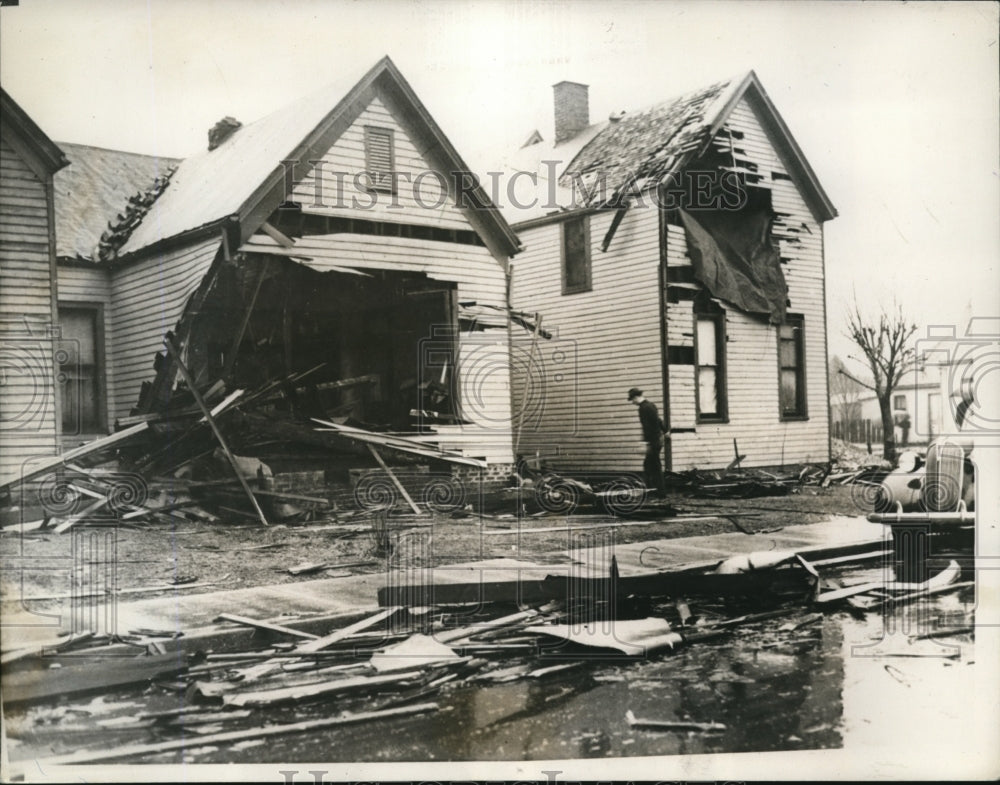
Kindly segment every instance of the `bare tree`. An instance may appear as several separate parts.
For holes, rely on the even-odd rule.
[[[860,398],[864,387],[850,376],[842,359],[835,355],[830,358],[829,365],[829,386],[832,410],[836,419],[843,423],[845,428],[851,423],[861,420],[862,407]]]
[[[891,402],[892,396],[903,375],[916,366],[916,350],[909,342],[917,328],[915,324],[905,322],[901,306],[894,304],[893,312],[887,312],[883,307],[876,324],[868,322],[862,315],[855,297],[852,311],[848,312],[846,335],[860,348],[862,356],[848,355],[849,358],[867,366],[873,381],[869,384],[841,369],[842,374],[875,393],[879,405],[884,437],[883,441],[884,459],[895,462],[896,448]]]

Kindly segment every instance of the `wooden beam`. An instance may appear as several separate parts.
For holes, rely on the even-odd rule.
[[[315,640],[320,636],[287,627],[233,614],[225,613],[221,613],[215,620],[221,620],[268,631],[310,640]]]
[[[108,497],[102,497],[81,511],[68,518],[54,528],[55,533],[62,533],[100,508],[108,504]]]
[[[100,438],[56,456],[45,459],[32,470],[16,478],[0,484],[0,489],[35,478],[78,458],[100,451],[143,432],[149,428],[148,424],[143,422],[105,437]]]
[[[245,306],[241,321],[232,341],[228,352],[225,357],[225,362],[222,374],[223,378],[228,379],[231,373],[248,324],[252,315],[261,287],[267,272],[267,264],[262,262],[260,266],[252,294],[248,302]]]
[[[214,417],[194,384],[194,380],[186,366],[181,359],[178,351],[170,337],[166,335],[164,342],[168,350],[168,355],[173,357],[178,369],[187,383],[194,398],[225,454],[260,520],[265,526],[269,525],[265,515],[252,491],[242,474],[235,458],[215,421]]]
[[[64,665],[59,668],[51,668],[40,674],[37,670],[27,670],[5,674],[3,680],[3,703],[27,703],[60,698],[64,696],[93,692],[102,692],[113,688],[148,682],[153,679],[183,671],[187,666],[187,660],[176,653],[163,655],[140,657],[117,657],[113,668],[105,657],[85,665]]]
[[[423,703],[376,711],[342,715],[279,725],[271,725],[192,737],[187,735],[183,738],[148,744],[138,744],[115,748],[89,750],[34,761],[31,766],[67,766],[133,757],[141,760],[150,755],[175,750],[187,750],[210,745],[295,733],[306,733],[316,729],[419,714],[437,710],[439,706],[435,703]]]
[[[410,507],[414,514],[419,515],[424,513],[415,503],[400,481],[384,461],[379,453],[373,444],[369,443],[366,446],[379,465],[384,470]]]
[[[525,413],[528,405],[527,398],[531,380],[531,368],[534,356],[538,338],[541,328],[542,316],[538,313],[534,313],[535,326],[530,347],[528,362],[526,370],[521,403],[518,414],[518,424],[514,442],[513,451],[515,459],[517,458]]]
[[[430,445],[422,443],[416,439],[394,435],[377,433],[316,418],[311,418],[313,422],[326,427],[315,429],[320,432],[334,432],[348,438],[426,457],[439,459],[444,461],[483,468],[488,466],[486,461],[438,449]]]

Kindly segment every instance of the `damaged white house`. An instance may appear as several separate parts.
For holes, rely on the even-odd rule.
[[[525,406],[526,420],[516,451],[557,468],[639,471],[644,451],[635,409],[626,402],[628,388],[639,387],[657,404],[666,426],[666,469],[723,468],[743,454],[742,466],[781,466],[829,460],[829,432],[823,227],[837,212],[755,74],[751,72],[636,112],[617,113],[597,124],[590,122],[587,86],[567,81],[555,85],[555,135],[548,141],[537,131],[505,162],[507,182],[514,183],[503,210],[525,246],[512,265],[512,304],[522,311],[540,313],[555,336],[550,342],[516,334],[513,346],[515,407]]]
[[[331,86],[245,126],[228,116],[210,130],[208,149],[180,161],[70,144],[61,145],[70,163],[54,177],[54,249],[59,271],[47,279],[58,332],[48,363],[59,384],[42,389],[50,419],[39,455],[100,435],[173,405],[172,397],[184,393],[174,356],[163,344],[168,332],[201,392],[258,388],[276,379],[301,417],[351,418],[360,423],[426,435],[440,449],[484,461],[502,474],[512,465],[506,268],[519,243],[508,224],[467,172],[467,167],[393,63],[385,57],[354,84]]]

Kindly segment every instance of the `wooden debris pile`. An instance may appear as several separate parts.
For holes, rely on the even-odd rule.
[[[687,471],[665,473],[665,480],[668,487],[697,497],[743,499],[786,495],[797,492],[803,485],[819,485],[827,472],[823,467],[807,466],[798,472],[778,474],[760,469],[730,469],[714,471],[693,469]]]
[[[239,389],[228,392],[221,380],[200,391],[193,383],[173,395],[170,409],[121,418],[117,432],[68,450],[61,455],[29,463],[20,477],[0,487],[0,527],[21,532],[43,530],[61,533],[81,523],[138,525],[147,523],[208,522],[243,520],[302,522],[331,519],[338,523],[342,513],[369,512],[372,504],[359,504],[349,481],[349,467],[374,467],[386,487],[396,487],[414,515],[424,514],[381,453],[387,449],[404,461],[429,460],[481,467],[484,462],[442,450],[426,437],[381,433],[344,422],[312,421],[289,403],[295,389],[310,375],[310,371],[284,376],[249,392]],[[304,465],[313,467],[312,471],[294,471]],[[328,482],[331,465],[338,474]],[[277,470],[292,465],[293,472]]]
[[[208,647],[168,631],[145,630],[129,642],[141,656],[117,658],[115,668],[107,668],[107,659],[87,659],[101,653],[101,648],[81,648],[97,641],[78,635],[66,641],[62,651],[47,652],[62,667],[37,670],[44,658],[22,655],[4,662],[4,709],[127,687],[145,687],[142,700],[173,696],[172,707],[142,710],[118,721],[117,731],[133,733],[134,743],[108,749],[86,749],[49,759],[46,763],[80,763],[127,758],[216,745],[349,723],[374,722],[437,711],[454,691],[527,680],[564,679],[564,685],[595,683],[609,667],[662,657],[683,648],[724,643],[727,636],[753,634],[756,648],[814,646],[823,632],[825,611],[883,609],[886,599],[897,605],[971,587],[954,563],[923,584],[864,580],[840,570],[884,559],[883,551],[851,552],[807,559],[798,554],[726,559],[715,570],[721,574],[784,569],[790,559],[816,578],[811,592],[794,598],[722,598],[713,592],[634,595],[623,591],[601,601],[590,598],[521,605],[483,602],[463,605],[393,606],[328,631],[306,631],[301,620],[261,619],[226,612],[216,619],[228,629],[253,629],[250,645]],[[651,717],[647,710],[640,718],[630,711],[621,720],[630,727],[662,731],[713,733],[727,729],[713,718]],[[968,616],[942,621],[941,635],[968,635],[973,626]],[[911,644],[917,647],[926,635],[914,635]],[[57,659],[72,650],[73,661]]]

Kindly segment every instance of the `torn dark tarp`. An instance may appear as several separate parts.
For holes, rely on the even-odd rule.
[[[766,207],[749,206],[741,211],[721,210],[699,210],[696,215],[680,210],[696,278],[716,297],[747,313],[767,315],[772,323],[779,324],[785,320],[787,289],[778,253],[771,241],[770,233],[771,213]]]

